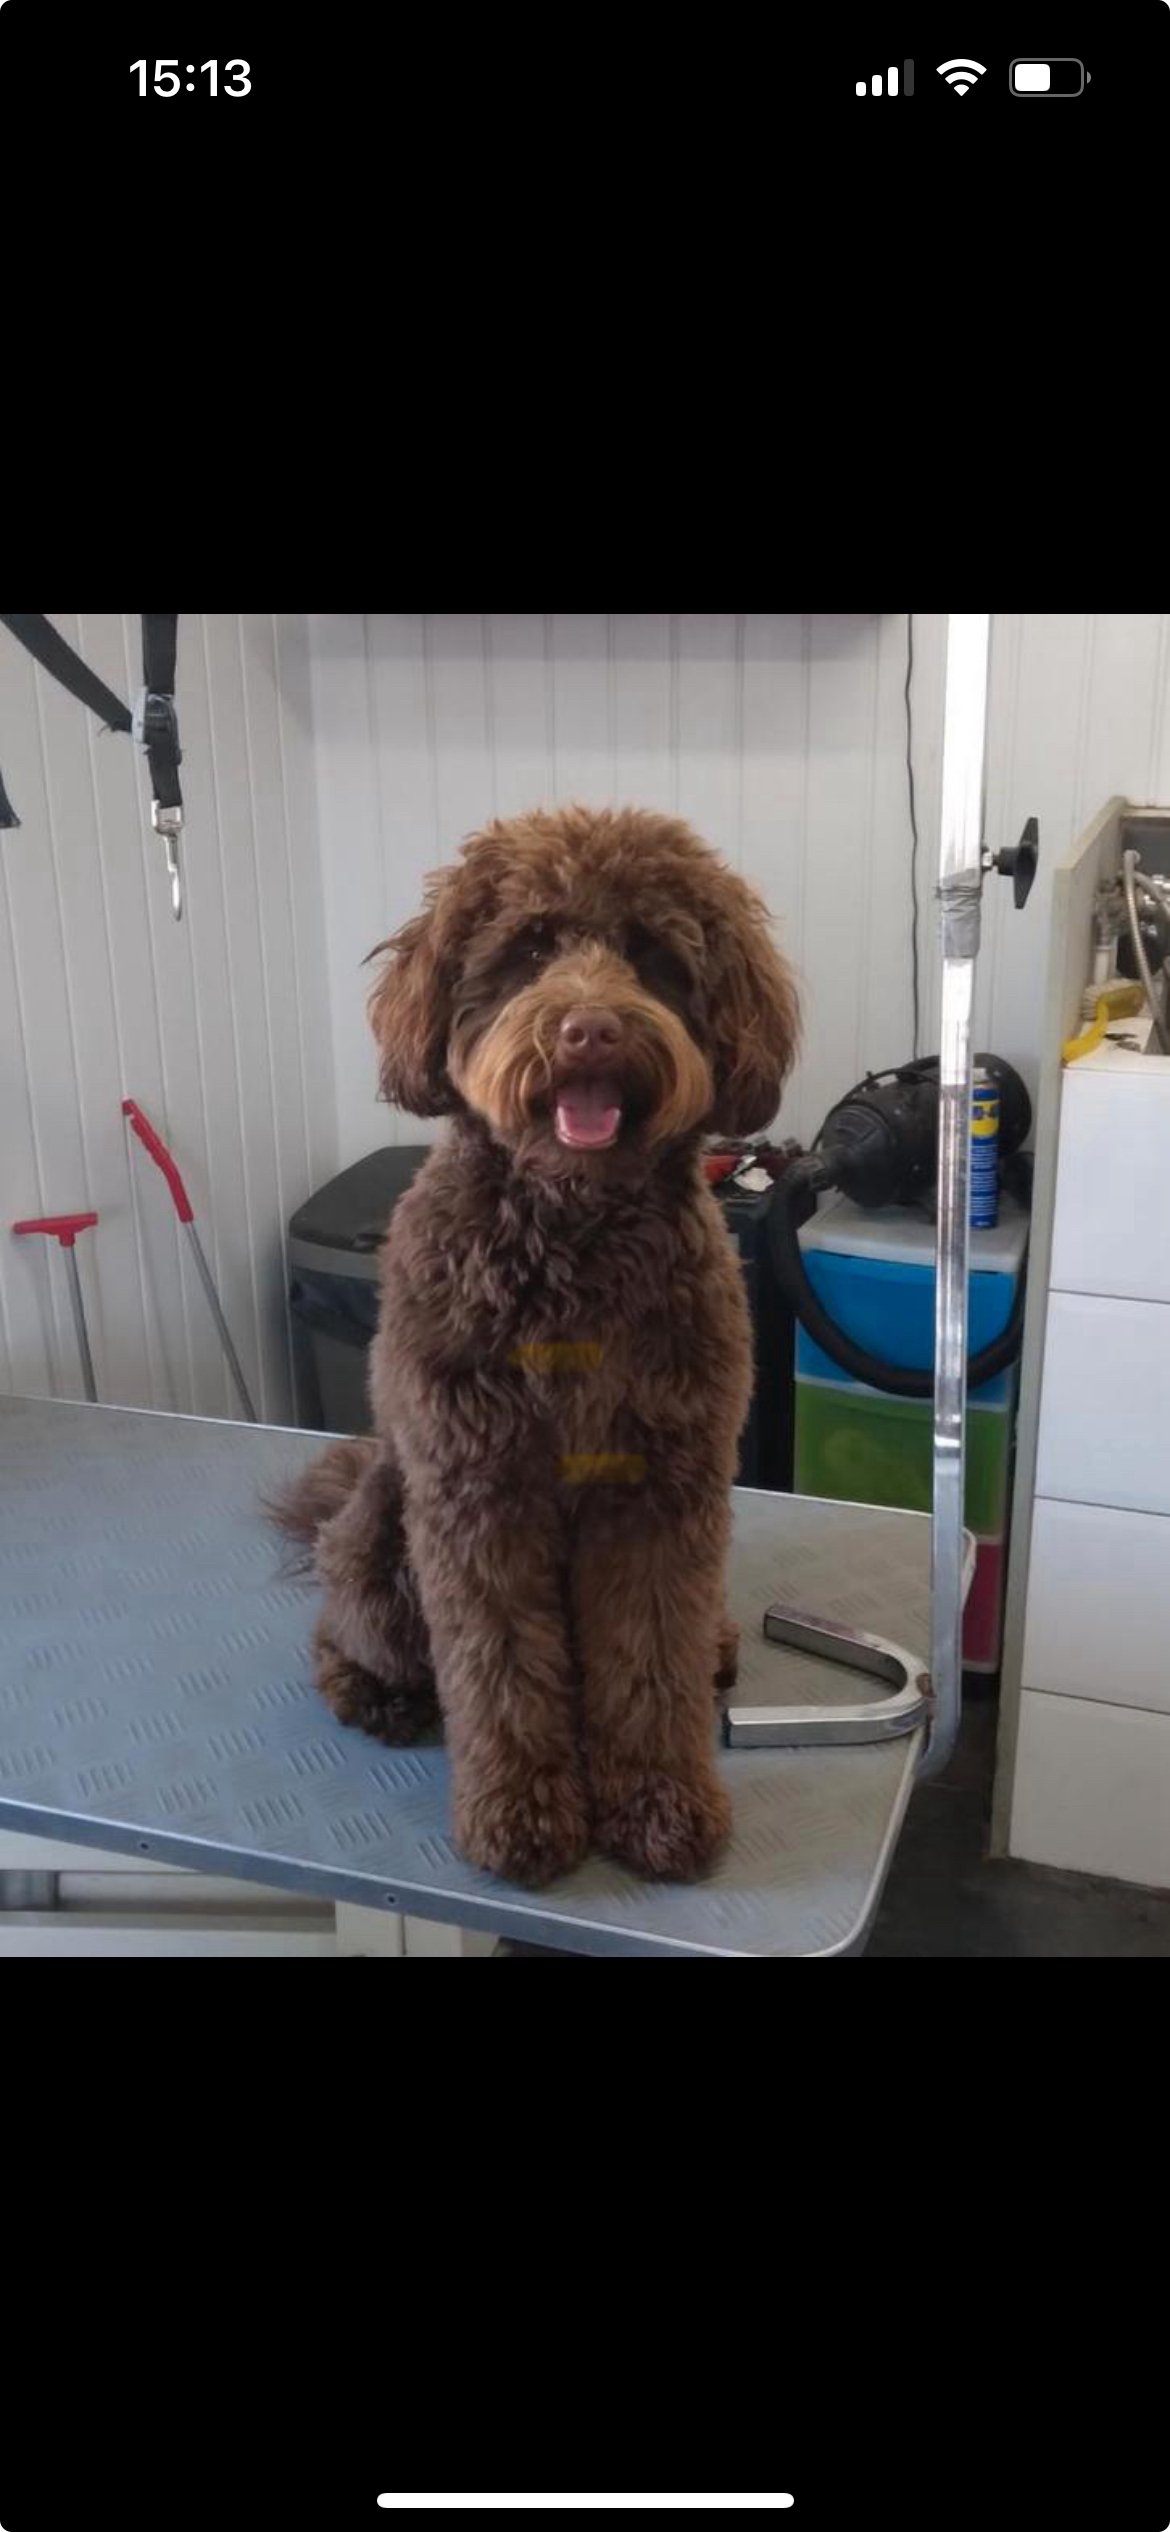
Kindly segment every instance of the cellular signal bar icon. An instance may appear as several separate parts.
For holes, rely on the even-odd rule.
[[[874,73],[868,81],[858,80],[855,84],[855,94],[860,97],[869,94],[876,96],[896,96],[900,93],[910,98],[914,92],[914,60],[907,60],[902,63],[901,73],[896,65],[888,66],[883,76],[881,72]]]

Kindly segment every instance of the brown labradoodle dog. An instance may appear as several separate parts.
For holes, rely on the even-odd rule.
[[[730,1824],[716,1765],[714,1684],[735,1662],[722,1593],[730,1491],[752,1378],[750,1326],[738,1261],[700,1166],[703,1131],[746,1134],[773,1118],[798,1035],[794,982],[770,941],[764,906],[681,822],[649,813],[569,810],[493,824],[428,884],[425,910],[391,940],[371,1006],[385,1096],[415,1114],[455,1120],[394,1212],[383,1253],[381,1317],[370,1360],[375,1439],[334,1443],[276,1510],[311,1557],[326,1598],[315,1638],[319,1686],[340,1717],[389,1742],[408,1742],[443,1720],[453,1767],[455,1837],[468,1860],[531,1884],[568,1869],[593,1845],[645,1875],[692,1877],[712,1858]]]

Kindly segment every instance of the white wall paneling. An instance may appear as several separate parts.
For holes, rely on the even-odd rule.
[[[183,923],[172,919],[162,847],[152,834],[138,751],[108,732],[0,630],[0,759],[22,826],[0,836],[0,1188],[0,1378],[10,1390],[76,1396],[82,1392],[62,1260],[53,1242],[12,1239],[7,1225],[22,1216],[92,1207],[101,1221],[77,1246],[100,1398],[113,1402],[230,1415],[239,1411],[164,1180],[123,1126],[121,1097],[134,1094],[176,1153],[258,1410],[275,1422],[293,1415],[282,1234],[289,1211],[334,1164],[336,1128],[304,618],[267,615],[181,616],[177,683],[185,809]],[[56,626],[115,690],[131,696],[142,682],[138,617],[57,615]]]

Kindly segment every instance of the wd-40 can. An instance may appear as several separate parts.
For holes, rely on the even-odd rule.
[[[977,1068],[974,1075],[971,1120],[970,1191],[970,1222],[972,1227],[994,1227],[998,1221],[1000,1094],[987,1071]]]

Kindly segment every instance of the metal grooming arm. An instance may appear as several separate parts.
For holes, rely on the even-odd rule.
[[[984,874],[994,869],[1012,881],[1015,908],[1022,910],[1034,881],[1039,845],[1037,820],[1029,817],[1017,844],[992,853],[983,844],[986,718],[991,618],[987,613],[949,616],[944,721],[939,897],[941,981],[931,1580],[931,1677],[935,1709],[920,1774],[927,1778],[943,1770],[955,1747],[961,1715],[967,1318],[973,1002]]]
[[[981,912],[983,778],[990,616],[972,614],[949,617],[944,722],[939,899],[941,978],[931,1579],[931,1669],[936,1711],[921,1773],[931,1775],[944,1768],[955,1746],[960,1721],[962,1606],[960,1576],[965,1460],[970,1123],[972,1079],[971,1025]]]
[[[1037,821],[1029,819],[1018,844],[993,856],[983,848],[983,793],[990,615],[963,614],[949,617],[944,722],[939,897],[941,985],[931,1565],[931,1665],[929,1673],[899,1645],[774,1604],[764,1614],[765,1638],[886,1682],[893,1694],[849,1705],[729,1704],[724,1735],[730,1747],[811,1747],[875,1741],[928,1727],[918,1774],[930,1777],[946,1766],[957,1740],[961,1709],[963,1607],[971,1572],[971,1544],[963,1527],[969,1237],[969,1181],[973,998],[984,872],[994,867],[1013,880],[1016,907],[1024,906],[1036,871]]]

